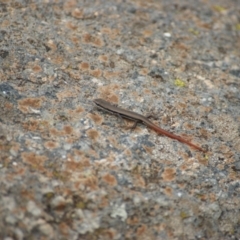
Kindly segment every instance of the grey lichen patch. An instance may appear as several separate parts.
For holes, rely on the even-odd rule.
[[[10,101],[15,101],[19,99],[21,97],[18,91],[12,86],[9,83],[5,82],[0,84],[0,95]]]
[[[221,133],[221,137],[225,142],[236,140],[239,138],[239,131],[240,131],[239,127],[239,123],[230,115],[224,114],[218,115],[214,115],[211,114],[210,113],[209,118],[213,123],[215,127],[217,132]]]

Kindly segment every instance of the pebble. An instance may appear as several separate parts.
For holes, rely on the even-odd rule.
[[[32,214],[32,215],[36,217],[40,216],[42,212],[40,208],[37,206],[35,202],[31,201],[30,200],[27,204],[27,211]]]

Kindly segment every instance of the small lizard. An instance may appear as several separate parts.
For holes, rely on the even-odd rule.
[[[129,119],[135,121],[133,128],[136,127],[137,123],[141,122],[150,128],[155,130],[156,132],[166,136],[173,139],[177,140],[190,146],[200,151],[205,152],[207,151],[204,149],[192,143],[185,139],[180,136],[173,134],[159,127],[153,123],[146,117],[140,114],[121,108],[106,101],[102,99],[96,99],[92,101],[96,104],[96,106],[104,110],[113,114],[115,114],[123,118]]]

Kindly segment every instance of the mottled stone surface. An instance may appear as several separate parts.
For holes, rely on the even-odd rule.
[[[182,239],[240,239],[240,52],[240,4],[239,0],[195,1],[176,0],[172,1],[111,1],[81,1],[75,0],[37,1],[12,0],[0,2],[0,216],[0,239],[10,239]],[[160,135],[142,125],[131,131],[127,128],[133,123],[95,109],[91,100],[100,97],[142,114],[153,112],[157,118],[153,122],[169,131],[184,137],[208,150],[206,155],[179,142]]]

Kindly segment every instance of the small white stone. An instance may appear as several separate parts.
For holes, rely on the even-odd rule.
[[[52,201],[51,204],[53,208],[55,208],[63,204],[65,204],[66,201],[64,197],[60,196],[56,196]]]
[[[76,209],[75,212],[76,217],[80,219],[84,219],[84,214],[82,210],[80,209]]]
[[[119,206],[120,205],[115,205],[112,210],[111,217],[113,218],[120,217],[122,221],[125,221],[127,218],[127,213],[125,209],[125,205],[123,202],[123,204]]]
[[[181,197],[183,195],[181,194],[183,193],[179,192],[177,193],[178,197]]]
[[[10,150],[11,156],[12,154],[15,158],[17,155],[19,153],[12,148]]]
[[[125,51],[123,49],[119,49],[118,51],[117,49],[117,54],[120,55]]]
[[[31,201],[30,200],[27,204],[27,211],[33,215],[33,216],[37,217],[41,215],[41,209],[37,206],[35,202]]]
[[[7,215],[5,219],[6,222],[13,225],[17,222],[17,219],[12,215]]]
[[[169,38],[170,36],[171,38],[171,34],[169,32],[165,32],[164,35],[164,36]]]
[[[44,223],[45,224],[41,224],[39,227],[39,229],[44,235],[49,237],[49,240],[53,235],[53,229],[50,224]]]
[[[64,146],[63,147],[65,151],[66,149],[66,151],[71,149],[72,147],[72,145],[70,144],[64,144]]]
[[[135,205],[139,205],[141,203],[141,199],[137,196],[136,195],[133,199],[133,201]]]

